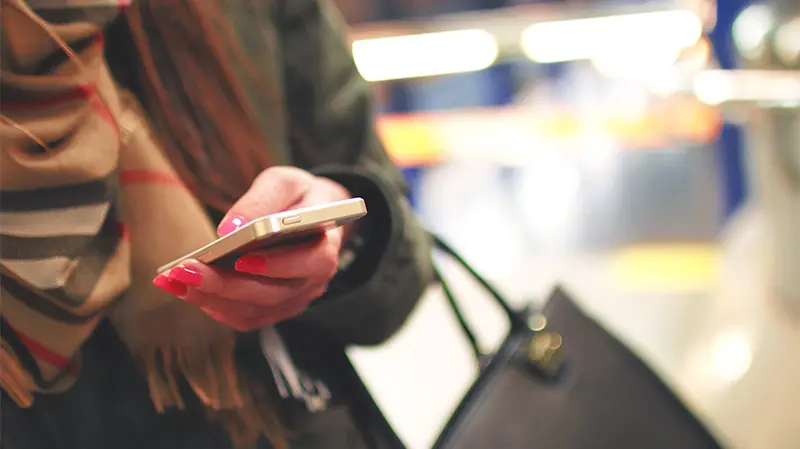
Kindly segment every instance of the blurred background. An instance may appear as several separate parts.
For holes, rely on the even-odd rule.
[[[800,23],[800,0],[552,0],[336,0],[351,29],[352,48],[359,72],[374,85],[379,131],[392,157],[403,167],[411,190],[410,199],[423,222],[451,242],[477,269],[496,283],[518,303],[542,303],[555,285],[565,285],[583,307],[645,359],[723,442],[737,449],[800,449],[800,318]],[[439,292],[433,288],[402,332],[384,347],[353,350],[352,357],[390,420],[410,448],[428,448],[476,374],[469,350]],[[506,330],[501,315],[464,275],[443,262],[487,348],[499,344]]]

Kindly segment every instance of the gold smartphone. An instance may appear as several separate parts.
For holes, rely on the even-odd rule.
[[[304,208],[286,211],[262,217],[250,222],[233,232],[214,241],[159,268],[158,273],[164,273],[188,259],[194,259],[205,264],[227,268],[232,268],[238,258],[245,253],[274,246],[297,244],[318,238],[326,231],[363,217],[368,213],[363,198],[353,198],[345,200]]]

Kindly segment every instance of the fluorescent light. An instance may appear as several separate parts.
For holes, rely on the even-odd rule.
[[[537,23],[524,30],[521,39],[522,50],[527,57],[534,61],[542,63],[551,63],[594,58],[600,55],[607,59],[610,52],[618,53],[621,57],[632,52],[639,56],[644,48],[666,49],[670,54],[693,45],[702,37],[703,25],[701,20],[694,12],[683,10],[622,15],[584,19]]]
[[[751,366],[753,357],[753,350],[751,342],[746,333],[741,331],[731,330],[717,335],[714,339],[713,346],[712,366],[718,379],[728,384],[739,380],[748,372]]]
[[[680,56],[681,49],[676,46],[665,45],[661,47],[655,47],[648,45],[637,46],[631,45],[628,49],[610,48],[605,51],[600,51],[591,59],[594,67],[602,74],[611,78],[636,79],[646,79],[655,75],[662,74],[670,70]]]
[[[775,41],[774,45],[776,53],[783,62],[788,65],[793,65],[800,60],[800,17],[782,25],[777,31],[775,35]]]
[[[721,70],[708,70],[699,74],[694,81],[693,89],[696,96],[701,102],[711,105],[716,105],[733,101],[766,101],[789,104],[800,102],[800,71],[736,70],[727,71]]]
[[[700,74],[695,78],[693,90],[698,99],[705,104],[713,105],[717,105],[729,100],[735,96],[735,88],[733,79],[724,72],[719,70],[710,70]]]
[[[478,71],[490,67],[496,61],[498,54],[498,45],[496,39],[487,31],[474,29],[370,39],[356,41],[351,45],[357,69],[367,81],[377,81]]]
[[[770,32],[774,27],[775,19],[769,6],[761,4],[756,4],[748,7],[740,13],[733,23],[732,32],[733,40],[740,54],[749,59],[755,59],[761,56],[765,48],[765,44],[768,38]]]

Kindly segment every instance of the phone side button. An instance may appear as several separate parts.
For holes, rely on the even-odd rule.
[[[282,224],[287,225],[297,224],[297,223],[301,222],[301,217],[299,216],[290,216],[292,217],[287,217],[282,219]]]

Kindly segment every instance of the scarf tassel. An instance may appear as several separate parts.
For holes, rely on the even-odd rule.
[[[29,408],[33,402],[33,392],[37,390],[36,384],[31,375],[24,369],[16,356],[4,341],[0,347],[0,385],[16,403],[20,408]]]
[[[211,421],[219,423],[226,431],[236,448],[250,448],[261,435],[267,437],[276,449],[288,449],[286,442],[287,432],[276,413],[269,397],[257,383],[246,381],[236,368],[234,356],[234,340],[222,339],[200,349],[189,350],[185,347],[160,347],[141,358],[143,363],[152,401],[157,411],[162,412],[171,407],[184,408],[185,404],[179,388],[179,379],[184,377],[194,393],[204,403],[206,417]]]

